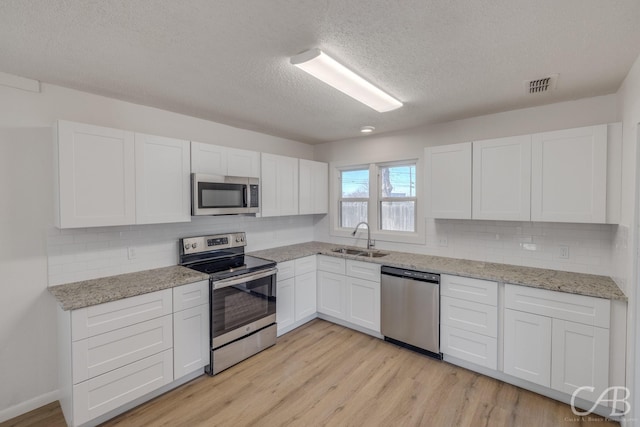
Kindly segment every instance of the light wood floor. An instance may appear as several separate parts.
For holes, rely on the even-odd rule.
[[[322,320],[316,320],[278,339],[277,345],[213,377],[203,376],[109,421],[106,426],[412,426],[573,426],[616,426],[620,424],[594,416],[577,421],[569,406],[524,390],[449,364],[434,360],[388,343]],[[64,420],[56,402],[0,425],[1,426],[64,426]]]

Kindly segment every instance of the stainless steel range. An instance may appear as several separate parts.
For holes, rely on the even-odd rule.
[[[210,278],[210,346],[211,350],[210,363],[204,370],[210,375],[214,375],[276,343],[276,263],[243,254],[246,243],[245,232],[234,233],[184,238],[180,240],[180,265],[209,274]]]

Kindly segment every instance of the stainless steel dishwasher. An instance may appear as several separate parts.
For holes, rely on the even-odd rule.
[[[381,331],[385,340],[436,358],[442,359],[439,346],[440,324],[440,275],[436,274],[383,266],[381,270]]]

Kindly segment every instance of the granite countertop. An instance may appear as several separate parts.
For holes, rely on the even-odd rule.
[[[208,279],[209,275],[180,266],[167,267],[119,275],[48,287],[49,291],[58,301],[63,310],[72,310],[117,300],[142,294],[170,288]]]
[[[435,273],[442,273],[533,287],[550,290],[616,300],[627,301],[627,298],[611,277],[536,268],[442,257],[384,250],[390,255],[378,258],[366,258],[361,256],[333,253],[332,249],[346,246],[321,242],[309,242],[252,252],[248,254],[277,262],[283,262],[316,254],[320,254],[381,264],[391,266]]]

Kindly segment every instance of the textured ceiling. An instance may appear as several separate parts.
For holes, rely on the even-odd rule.
[[[0,0],[0,71],[310,143],[338,140],[356,136],[361,125],[374,125],[377,133],[525,107],[615,92],[640,52],[640,0],[488,0],[466,1],[436,0],[145,0]],[[405,103],[403,108],[388,113],[377,113],[288,64],[289,57],[313,47],[319,47]],[[561,74],[555,92],[533,96],[524,94],[523,81],[553,73]]]

